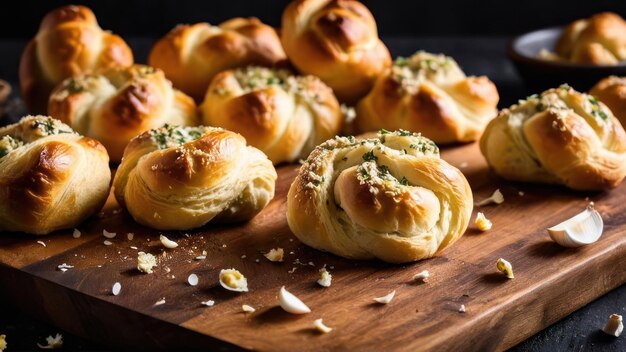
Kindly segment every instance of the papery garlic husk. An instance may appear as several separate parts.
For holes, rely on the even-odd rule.
[[[278,297],[280,306],[286,311],[293,314],[305,314],[311,312],[310,308],[305,304],[297,297],[286,290],[284,286],[282,286],[279,292],[279,296]]]
[[[564,221],[559,224],[547,229],[551,238],[560,245],[566,247],[578,247],[596,242],[601,237],[603,230],[603,221],[600,215],[594,208],[594,204],[590,203],[584,211],[567,220]]]
[[[240,272],[233,268],[231,269],[222,269],[219,274],[219,281],[221,286],[226,289],[231,291],[240,292],[248,292],[248,286],[246,277]]]

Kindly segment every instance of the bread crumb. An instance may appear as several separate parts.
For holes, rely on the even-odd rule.
[[[149,274],[153,273],[153,269],[157,264],[157,260],[155,256],[149,253],[140,252],[138,253],[137,262],[138,260],[137,269],[140,271]]]

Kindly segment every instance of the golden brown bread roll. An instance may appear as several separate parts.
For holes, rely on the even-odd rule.
[[[596,97],[606,105],[620,122],[624,127],[626,124],[626,78],[624,77],[611,76],[601,80],[590,90],[590,94]]]
[[[289,4],[285,10],[282,19],[281,38],[285,51],[292,62],[302,73],[318,76],[333,89],[340,101],[354,104],[370,90],[375,80],[391,63],[389,51],[379,38],[375,21],[370,11],[360,2],[352,0],[296,0]]]
[[[307,245],[348,258],[359,259],[377,258],[394,263],[403,263],[431,257],[459,239],[467,227],[473,207],[473,198],[470,186],[461,172],[440,158],[437,146],[431,141],[417,134],[404,131],[392,132],[381,131],[376,138],[358,140],[353,137],[337,137],[318,146],[303,165],[288,194],[287,215],[288,224],[295,235]]]
[[[486,77],[467,77],[452,58],[442,55],[435,55],[421,51],[408,58],[398,58],[390,69],[380,76],[371,92],[358,103],[356,110],[357,115],[354,122],[357,130],[363,132],[385,129],[391,130],[402,129],[418,132],[438,143],[467,142],[477,140],[487,124],[497,114],[498,92],[494,84]]]
[[[264,208],[273,197],[277,175],[273,165],[262,152],[253,147],[247,146],[244,137],[223,129],[207,127],[182,127],[166,126],[145,132],[133,139],[126,148],[123,160],[117,171],[113,182],[115,195],[120,205],[125,206],[134,219],[143,225],[161,230],[184,230],[200,227],[210,221],[219,222],[233,222],[249,220]]]
[[[171,82],[166,79],[162,71],[148,66],[134,65],[129,67],[108,69],[96,74],[87,74],[75,76],[67,79],[54,89],[50,97],[48,111],[50,115],[68,124],[80,133],[99,140],[107,149],[112,161],[120,161],[126,146],[132,138],[147,130],[169,124],[188,126],[198,124],[195,101],[183,93],[173,88]]]
[[[263,23],[256,18],[235,18],[216,26],[212,26],[206,23],[200,23],[193,25],[179,25],[156,43],[151,50],[148,61],[149,65],[162,69],[175,86],[199,102],[203,97],[213,77],[223,70],[251,65],[270,66],[282,65],[286,64],[286,57],[275,29]]]
[[[210,85],[200,109],[205,125],[221,127],[242,134],[250,144],[264,152],[274,164],[296,161],[301,158],[306,158],[314,147],[339,133],[342,126],[343,117],[340,106],[331,89],[314,76],[292,76],[288,71],[256,67],[249,67],[240,69],[225,71],[217,75]]]
[[[579,19],[566,26],[556,45],[556,54],[567,61],[579,64],[608,65],[614,65],[623,60],[626,60],[626,21],[617,14],[609,12],[604,12],[593,16],[587,19]]]
[[[69,5],[54,10],[46,15],[35,38],[29,42],[22,55],[19,70],[19,74],[22,96],[30,113],[45,113],[50,92],[58,84],[66,78],[77,74],[94,71],[98,69],[114,67],[125,67],[133,64],[133,53],[122,38],[100,28],[92,11],[84,6]]]
[[[592,96],[580,93],[566,85],[548,90],[538,95],[533,95],[508,109],[503,110],[487,127],[480,141],[480,148],[487,161],[497,174],[507,179],[516,181],[561,184],[576,190],[600,190],[617,186],[626,175],[626,133],[619,122],[607,107]]]
[[[111,175],[108,163],[109,159],[105,148],[96,140],[78,135],[68,126],[49,117],[41,116],[26,116],[17,123],[0,128],[0,231],[19,231],[42,235],[56,230],[75,227],[88,217],[99,211],[108,197]]]

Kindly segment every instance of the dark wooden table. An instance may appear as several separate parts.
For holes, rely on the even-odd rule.
[[[505,107],[534,92],[527,92],[504,52],[509,38],[493,37],[466,38],[456,37],[441,37],[437,38],[385,38],[393,55],[408,55],[419,49],[445,53],[456,58],[467,74],[483,74],[489,76],[498,86],[501,97],[501,107]],[[552,351],[569,350],[580,351],[585,350],[626,351],[626,341],[623,337],[615,339],[603,334],[600,330],[611,313],[626,314],[626,284],[574,313],[515,347],[515,351]],[[60,332],[64,334],[65,347],[72,350],[106,350],[107,347],[71,335],[37,320],[37,317],[26,316],[12,308],[0,304],[0,334],[8,334],[9,350],[30,350],[36,348],[35,342],[43,342],[45,336]],[[17,68],[21,51],[25,43],[20,41],[0,43],[0,77],[14,83],[14,87],[17,91]],[[129,39],[134,51],[138,62],[144,62],[152,41],[151,39]],[[20,112],[10,118],[17,118]],[[7,123],[10,119],[1,122]]]

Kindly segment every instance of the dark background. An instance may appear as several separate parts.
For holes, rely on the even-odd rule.
[[[381,36],[446,35],[514,35],[538,28],[565,24],[575,19],[599,12],[610,10],[626,16],[626,0],[608,0],[568,1],[535,0],[517,1],[495,0],[472,1],[468,0],[364,0],[376,18]],[[0,39],[24,39],[32,37],[36,32],[42,17],[50,10],[65,4],[80,3],[91,7],[96,14],[101,26],[123,36],[161,36],[179,23],[209,22],[215,24],[236,16],[254,16],[271,25],[279,26],[281,13],[289,0],[204,0],[152,0],[68,1],[2,0],[0,7]]]

